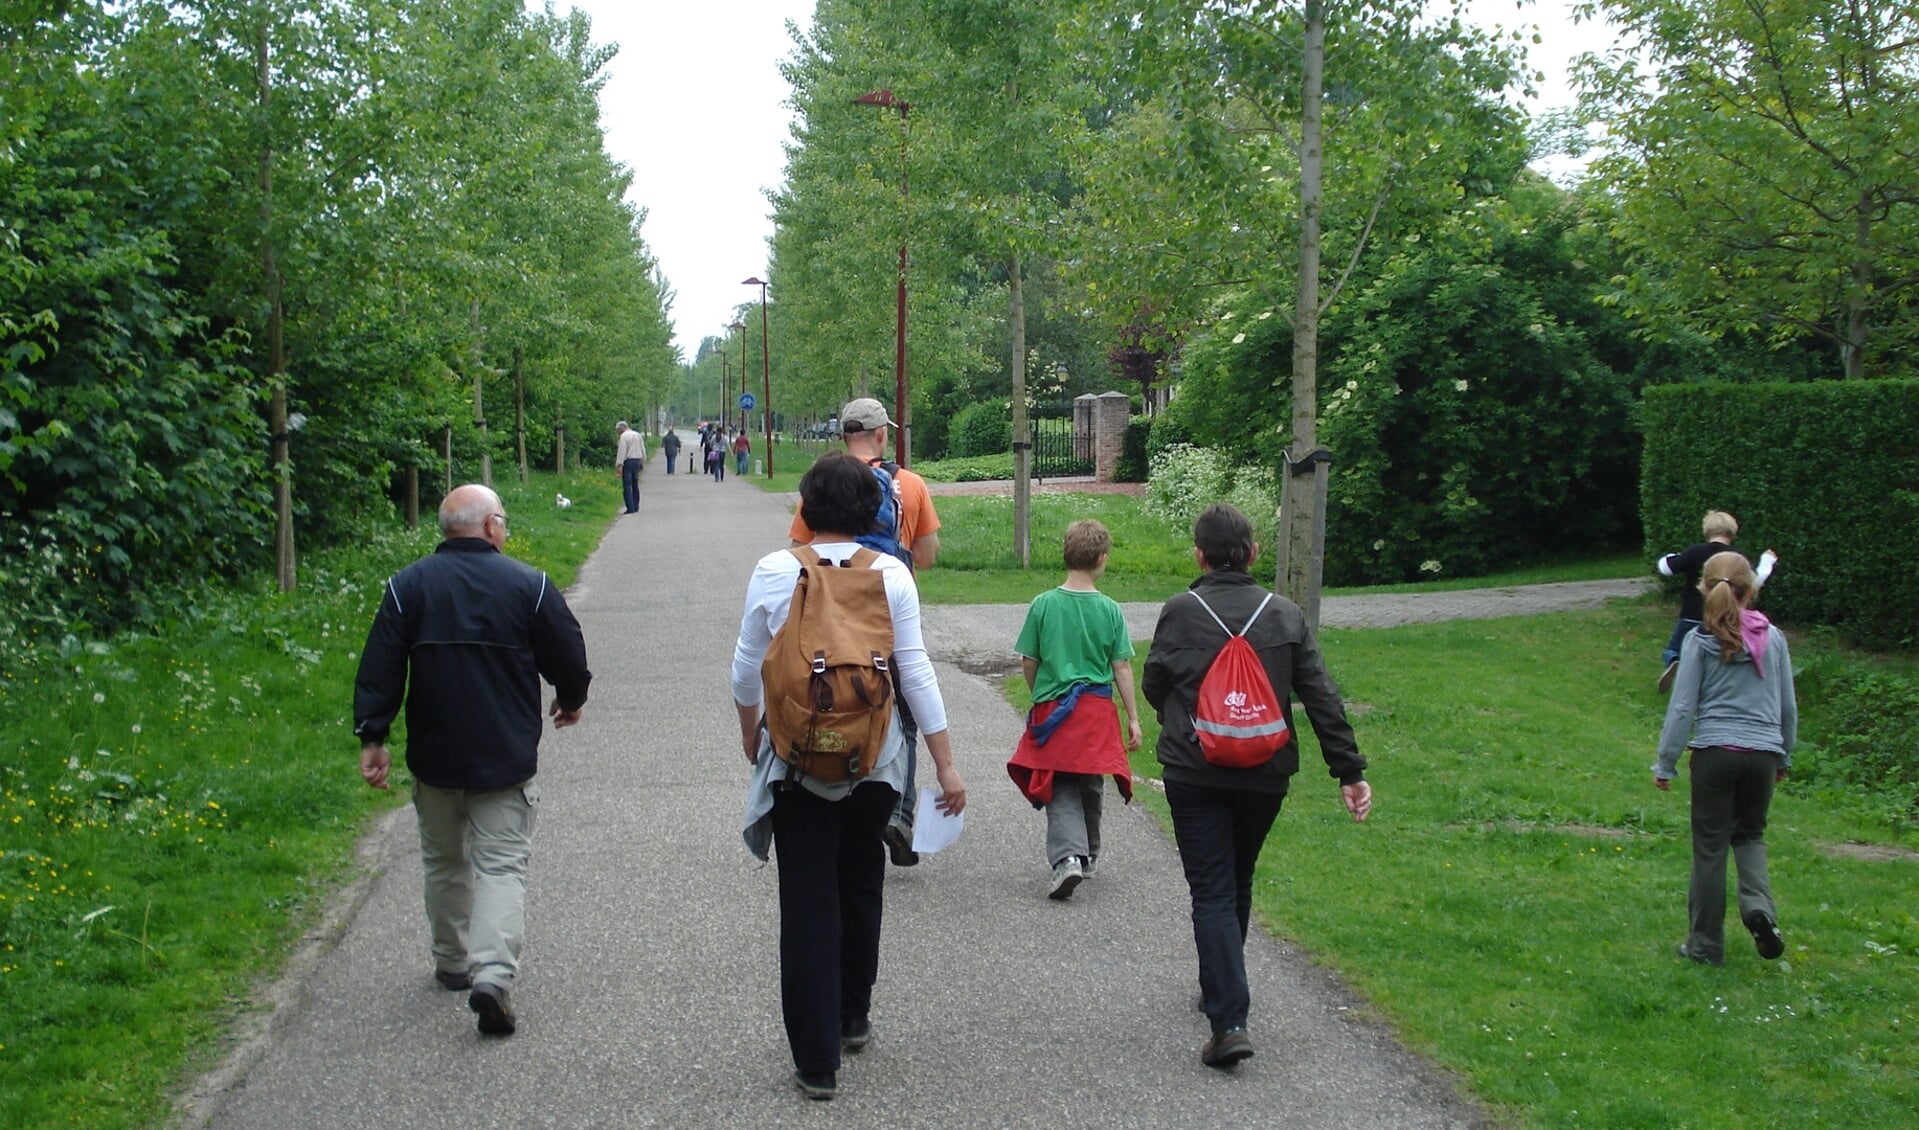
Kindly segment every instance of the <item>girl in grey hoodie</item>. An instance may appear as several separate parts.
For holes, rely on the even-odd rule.
[[[1715,554],[1704,565],[1699,586],[1705,600],[1701,627],[1685,635],[1653,772],[1656,787],[1669,791],[1682,748],[1692,751],[1691,822],[1693,851],[1689,895],[1690,932],[1678,949],[1681,956],[1700,963],[1723,965],[1727,854],[1730,847],[1737,871],[1737,899],[1741,918],[1763,959],[1777,959],[1784,949],[1767,875],[1767,851],[1763,836],[1775,784],[1786,777],[1798,726],[1791,658],[1785,636],[1760,613],[1747,607],[1760,584],[1750,563],[1737,551]]]

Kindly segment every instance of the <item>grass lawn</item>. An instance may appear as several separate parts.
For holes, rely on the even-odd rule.
[[[272,975],[331,887],[348,874],[354,845],[371,814],[406,800],[404,783],[387,794],[361,784],[351,726],[351,680],[384,578],[439,540],[429,518],[417,532],[397,531],[372,543],[302,560],[299,592],[285,596],[261,588],[207,595],[197,618],[164,635],[77,652],[57,670],[0,671],[0,709],[8,754],[0,773],[0,1126],[114,1128],[158,1123],[184,1073],[206,1067],[221,1034],[260,978]],[[501,488],[511,521],[508,551],[568,584],[620,506],[617,481],[598,472]],[[553,507],[556,490],[575,500],[569,511]]]
[[[1527,1127],[1910,1126],[1919,1104],[1919,910],[1919,856],[1866,860],[1834,850],[1849,841],[1919,847],[1877,817],[1875,806],[1786,787],[1776,798],[1768,837],[1786,957],[1762,962],[1735,918],[1729,923],[1726,967],[1697,967],[1673,953],[1684,934],[1689,841],[1685,772],[1671,795],[1653,789],[1649,769],[1665,702],[1653,690],[1656,654],[1670,627],[1670,611],[1655,602],[1618,602],[1601,612],[1325,633],[1323,648],[1348,700],[1378,799],[1366,826],[1351,823],[1309,737],[1292,795],[1262,855],[1255,897],[1263,922],[1347,978],[1409,1045],[1462,1074],[1506,1122]],[[1828,643],[1796,642],[1795,660],[1849,661]],[[1157,776],[1152,719],[1135,772]],[[1805,741],[1819,740],[1819,703],[1803,701]],[[1142,791],[1164,820],[1163,795]],[[1011,679],[1008,694],[1022,700],[1025,684]]]

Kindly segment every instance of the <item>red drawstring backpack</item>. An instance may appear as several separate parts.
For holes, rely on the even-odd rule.
[[[1270,592],[1238,633],[1232,632],[1197,592],[1188,590],[1229,637],[1210,665],[1201,682],[1193,711],[1194,728],[1203,755],[1210,764],[1231,768],[1251,768],[1269,761],[1290,740],[1290,730],[1281,703],[1261,662],[1244,635],[1274,597]]]

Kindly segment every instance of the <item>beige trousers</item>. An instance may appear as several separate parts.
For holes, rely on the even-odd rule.
[[[438,970],[469,973],[473,982],[510,986],[517,974],[524,935],[525,884],[539,799],[538,786],[530,780],[518,786],[490,791],[439,788],[415,781],[413,790],[424,868],[424,894],[434,960]]]

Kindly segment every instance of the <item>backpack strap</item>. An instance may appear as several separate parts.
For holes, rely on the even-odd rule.
[[[1192,596],[1215,622],[1229,637],[1244,636],[1275,596],[1269,592],[1239,632],[1233,632],[1203,598],[1194,590],[1188,589],[1187,594]]]

